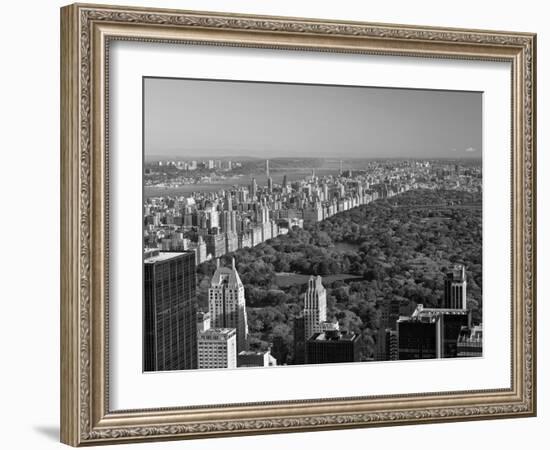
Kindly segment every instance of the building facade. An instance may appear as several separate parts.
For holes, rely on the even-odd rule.
[[[305,294],[304,301],[304,309],[303,313],[304,319],[304,324],[305,340],[309,339],[313,334],[321,332],[321,323],[327,321],[326,296],[326,290],[322,284],[322,278],[319,276],[315,277],[311,276],[308,282],[308,288]]]
[[[198,369],[237,368],[237,354],[236,331],[234,328],[211,328],[199,333],[198,338]]]
[[[470,328],[464,326],[460,333],[457,344],[457,357],[479,357],[483,355],[483,333],[481,324]]]
[[[237,358],[237,367],[270,367],[277,366],[277,362],[276,358],[272,356],[269,350],[265,351],[242,351],[238,353]]]
[[[218,267],[214,273],[208,295],[209,299],[209,310],[211,317],[211,326],[215,328],[235,328],[237,336],[237,348],[238,352],[248,349],[248,331],[246,305],[244,287],[235,266],[235,262],[232,258],[232,267]]]
[[[342,332],[335,329],[313,334],[306,342],[305,353],[305,364],[312,364],[337,363],[356,362],[360,361],[360,339],[358,335],[350,332]]]
[[[447,273],[444,284],[444,297],[443,308],[456,309],[467,309],[467,284],[465,268],[463,265],[455,265],[450,272]]]
[[[305,344],[306,340],[305,331],[305,320],[304,315],[294,318],[293,328],[294,334],[294,349],[293,364],[298,365],[305,364]]]
[[[144,259],[144,306],[143,367],[144,371],[157,371],[197,369],[197,361],[196,282],[195,277],[195,256],[194,252],[178,253],[167,253],[156,250],[147,252]]]
[[[460,333],[463,327],[470,327],[471,315],[469,311],[462,309],[438,308],[425,308],[420,304],[410,317],[402,317],[397,322],[397,330],[399,346],[398,354],[400,360],[413,359],[440,358],[451,358],[457,356],[457,344]]]
[[[197,315],[197,330],[199,333],[207,330],[211,328],[211,317],[209,312],[198,312]]]

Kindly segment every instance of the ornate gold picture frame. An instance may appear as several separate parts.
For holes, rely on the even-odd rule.
[[[307,431],[361,427],[534,416],[536,412],[536,291],[536,117],[536,35],[528,33],[440,28],[246,15],[76,4],[61,8],[61,441],[73,446],[169,439],[189,439],[220,436]],[[511,386],[506,389],[327,399],[297,400],[188,408],[184,407],[115,411],[110,406],[109,397],[108,206],[109,167],[108,72],[109,45],[116,40],[240,47],[486,61],[503,61],[511,64],[512,210]]]

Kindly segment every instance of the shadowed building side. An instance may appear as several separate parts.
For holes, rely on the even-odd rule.
[[[313,334],[321,332],[321,323],[326,322],[327,318],[326,295],[326,289],[323,287],[321,275],[316,277],[311,276],[308,281],[308,288],[304,297],[304,306],[303,317],[304,315],[305,340],[309,339]]]
[[[397,321],[398,347],[399,360],[439,358],[451,358],[457,356],[457,342],[462,329],[471,326],[471,314],[468,310],[445,308],[424,308],[421,303],[410,317],[402,317]]]
[[[214,328],[235,328],[237,335],[237,348],[238,352],[248,349],[248,329],[244,287],[235,266],[235,262],[233,258],[231,268],[225,267],[217,267],[211,281],[211,286],[209,289],[209,310],[211,317],[211,326]]]
[[[156,251],[150,251],[145,253],[144,272],[143,371],[152,371],[184,370],[197,368],[197,342],[195,260],[194,252],[178,253],[168,253]]]
[[[334,328],[326,330],[320,333],[316,333],[307,340],[305,348],[305,364],[312,364],[339,363],[354,362],[359,362],[361,353],[360,348],[361,340],[359,336],[351,332],[341,332],[336,325]]]

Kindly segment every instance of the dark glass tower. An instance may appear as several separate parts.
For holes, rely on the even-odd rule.
[[[169,253],[155,251],[146,253],[144,263],[144,318],[143,367],[144,371],[157,371],[197,369],[197,338],[196,305],[195,255],[191,252],[181,253]]]
[[[305,363],[305,343],[306,339],[305,332],[305,319],[303,315],[294,319],[294,351],[293,364],[298,365]]]
[[[457,343],[462,327],[470,327],[471,316],[469,311],[461,309],[448,309],[426,308],[419,304],[412,316],[399,319],[397,323],[398,347],[399,360],[414,359],[443,358],[457,357]]]
[[[312,364],[337,363],[356,362],[360,361],[360,340],[359,336],[353,333],[342,333],[337,330],[332,330],[314,334],[306,341],[305,354],[305,364]]]

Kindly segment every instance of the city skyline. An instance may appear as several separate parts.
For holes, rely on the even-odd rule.
[[[482,260],[481,252],[483,187],[482,134],[482,93],[465,92],[227,81],[144,78],[143,250],[145,271],[144,296],[144,370],[199,370],[462,357],[483,355]]]
[[[482,92],[447,91],[318,85],[156,78],[144,78],[144,151],[146,160],[156,157],[179,158],[198,158],[206,153],[212,158],[245,157],[267,158],[282,157],[332,157],[336,154],[345,159],[414,158],[463,158],[482,157]]]
[[[147,165],[145,184],[159,193],[144,199],[144,262],[147,268],[155,264],[159,275],[145,280],[145,299],[145,329],[155,330],[156,340],[144,339],[144,359],[153,354],[173,355],[178,365],[157,365],[165,370],[218,369],[482,356],[483,343],[481,297],[481,227],[482,175],[481,162],[415,161],[410,160],[369,162],[346,169],[340,163],[326,172],[301,166],[292,181],[284,173],[274,180],[272,159],[259,162],[207,159],[203,161],[161,161]],[[174,261],[186,256],[192,270],[180,271],[158,266],[159,261]],[[191,297],[195,321],[174,320]],[[179,286],[197,287],[187,295],[173,297]],[[196,336],[195,345],[184,346],[192,341],[180,339],[189,334]],[[185,355],[193,356],[194,366],[185,365]],[[155,351],[154,344],[160,341],[164,346]]]

